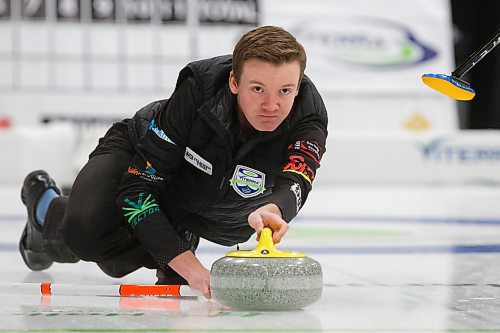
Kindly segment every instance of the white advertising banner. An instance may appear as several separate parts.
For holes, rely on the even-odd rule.
[[[323,93],[323,98],[329,113],[329,130],[333,132],[339,130],[382,130],[405,130],[415,132],[426,132],[434,130],[455,130],[454,120],[455,116],[454,107],[454,102],[447,97],[440,100],[430,99],[423,96],[418,96],[411,98],[404,96],[374,96],[359,98],[352,96],[342,96]]]
[[[262,24],[279,24],[288,29],[302,42],[308,53],[308,73],[322,89],[346,92],[407,93],[428,92],[422,87],[420,76],[425,72],[436,70],[440,72],[452,69],[453,50],[449,1],[445,0],[420,0],[411,2],[396,0],[312,0],[308,1],[296,0],[286,1],[286,5],[280,1],[267,0],[262,2]]]
[[[432,185],[468,184],[495,185],[500,185],[500,132],[486,131],[461,131],[443,132],[428,134],[414,134],[402,132],[366,132],[338,131],[330,135],[327,145],[327,152],[324,156],[317,180],[319,184],[352,184],[421,185],[425,184]]]
[[[367,129],[394,130],[455,130],[458,126],[456,103],[425,86],[420,79],[422,74],[430,72],[446,73],[452,70],[452,39],[449,0],[307,0],[244,0],[109,0],[106,7],[98,0],[55,1],[7,1],[0,11],[0,35],[5,41],[0,48],[0,89],[0,117],[12,126],[33,125],[59,119],[85,125],[95,122],[109,123],[109,118],[118,119],[131,116],[135,111],[152,100],[166,98],[171,94],[179,70],[190,60],[231,53],[235,43],[244,32],[258,25],[279,25],[292,32],[305,46],[308,56],[307,74],[320,90],[330,113],[332,129],[349,130]]]

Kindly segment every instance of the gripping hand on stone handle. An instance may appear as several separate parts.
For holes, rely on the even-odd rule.
[[[257,232],[257,240],[259,240],[261,231],[265,227],[269,227],[273,232],[273,240],[274,244],[278,244],[284,236],[288,230],[288,224],[282,219],[282,215],[280,210],[276,204],[271,203],[257,209],[248,216],[248,222],[251,227]]]

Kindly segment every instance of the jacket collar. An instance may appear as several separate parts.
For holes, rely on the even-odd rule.
[[[230,90],[228,85],[225,85],[215,96],[200,107],[200,112],[205,118],[213,129],[229,143],[232,148],[235,144],[236,137],[235,133],[239,133],[239,126],[235,112],[237,112],[237,102],[236,97]],[[287,117],[274,132],[257,132],[248,138],[247,144],[250,148],[256,144],[267,140],[277,136],[289,128],[289,117]]]

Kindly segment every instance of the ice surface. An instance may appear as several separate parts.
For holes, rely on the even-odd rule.
[[[122,279],[108,278],[94,263],[56,264],[44,272],[29,272],[17,251],[19,238],[25,222],[25,212],[19,198],[19,188],[0,187],[0,259],[3,264],[0,269],[0,332],[67,331],[76,329],[95,332],[107,330],[133,332],[157,331],[208,332],[315,332],[448,332],[453,329],[471,332],[478,330],[500,330],[500,189],[484,187],[443,187],[439,188],[357,187],[315,188],[305,207],[278,248],[282,250],[296,250],[304,252],[321,263],[324,277],[323,295],[317,303],[303,310],[290,312],[234,311],[212,300],[187,298],[183,299],[151,297],[132,298],[85,296],[41,296],[33,293],[7,294],[1,287],[1,283],[45,282],[79,284],[114,284],[127,283],[150,284],[156,281],[154,271],[142,269]],[[202,241],[198,252],[200,259],[207,266],[233,248],[226,248]],[[252,238],[242,249],[254,248],[255,242]]]

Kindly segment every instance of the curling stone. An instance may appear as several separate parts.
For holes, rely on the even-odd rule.
[[[237,310],[294,310],[303,308],[316,302],[321,296],[323,284],[322,271],[319,262],[299,252],[291,251],[279,251],[275,248],[272,238],[272,230],[265,227],[261,233],[259,242],[256,248],[252,250],[242,250],[229,252],[223,257],[214,262],[211,269],[211,288],[212,296],[222,304]]]

